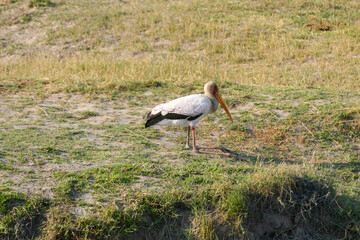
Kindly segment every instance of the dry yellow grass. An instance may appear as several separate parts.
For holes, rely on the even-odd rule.
[[[29,8],[29,1],[9,3],[2,7],[3,16],[0,22],[2,31],[6,33],[4,40],[6,47],[0,51],[1,56],[0,77],[3,81],[14,81],[28,79],[47,83],[46,91],[78,91],[84,86],[90,86],[88,90],[104,91],[135,82],[159,81],[177,85],[211,80],[236,82],[241,84],[310,87],[320,87],[351,91],[360,91],[359,71],[359,34],[360,30],[359,9],[355,1],[317,1],[313,2],[299,1],[292,2],[276,1],[242,1],[200,1],[192,0],[179,2],[157,1],[130,1],[126,2],[112,1],[101,2],[95,1],[54,1],[55,7]],[[306,25],[313,22],[331,26],[331,31],[317,31]],[[20,6],[25,9],[10,20],[6,17],[9,12]],[[17,34],[8,28],[18,24],[24,29]]]

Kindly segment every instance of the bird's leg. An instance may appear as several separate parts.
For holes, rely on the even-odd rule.
[[[191,148],[190,147],[189,143],[190,135],[190,126],[188,126],[187,141],[185,147],[187,149]]]
[[[192,127],[193,139],[193,152],[196,153],[200,153],[200,152],[196,147],[195,133],[195,129],[196,128]]]

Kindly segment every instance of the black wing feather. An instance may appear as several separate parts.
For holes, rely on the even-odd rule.
[[[190,116],[174,113],[169,113],[163,116],[161,113],[162,112],[160,112],[155,115],[151,115],[151,113],[150,112],[147,116],[147,121],[145,124],[145,128],[149,127],[156,124],[161,121],[165,119],[175,120],[186,119],[190,121],[192,121],[196,119],[202,115],[202,113],[195,116]]]
[[[145,124],[145,128],[149,127],[156,124],[157,123],[163,120],[164,118],[165,120],[164,116],[161,115],[161,112],[159,112],[159,113],[155,115],[151,115],[151,114],[150,112],[147,116],[147,122]]]
[[[198,118],[203,114],[201,113],[195,116],[191,116],[187,118],[189,121],[192,121]]]

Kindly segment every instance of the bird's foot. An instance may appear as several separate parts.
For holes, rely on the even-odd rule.
[[[190,148],[189,144],[186,144],[185,147],[185,149],[190,149]]]

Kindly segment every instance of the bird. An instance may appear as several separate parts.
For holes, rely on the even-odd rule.
[[[204,94],[194,94],[179,98],[166,103],[155,106],[152,111],[147,114],[146,119],[145,128],[155,125],[166,126],[185,126],[188,128],[186,145],[185,146],[188,150],[190,147],[189,143],[190,135],[190,128],[192,131],[192,137],[193,153],[200,153],[196,145],[195,133],[195,129],[198,122],[207,115],[216,111],[220,103],[232,122],[233,120],[228,108],[223,99],[215,82],[211,81],[205,84],[204,89]]]

